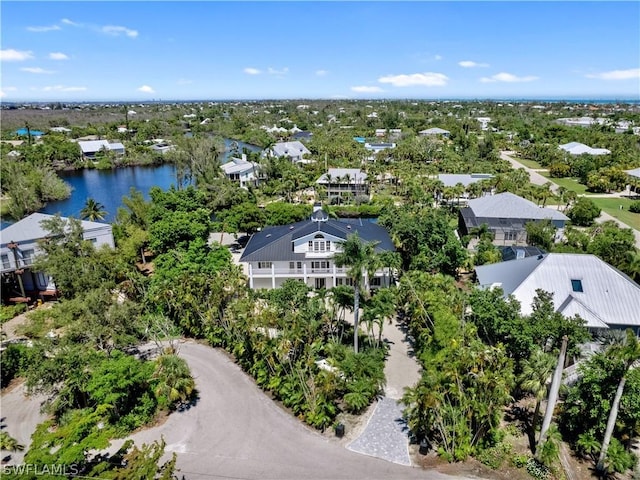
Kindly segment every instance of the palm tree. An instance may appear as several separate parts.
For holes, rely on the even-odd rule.
[[[92,198],[87,198],[84,206],[80,213],[82,219],[91,221],[102,220],[106,217],[107,213],[104,209],[104,206]]]
[[[2,431],[0,434],[0,449],[13,452],[20,451],[24,450],[24,445],[18,443],[18,441],[12,437],[6,432]]]
[[[377,263],[377,255],[375,251],[376,242],[363,242],[357,232],[347,236],[346,240],[341,243],[341,251],[334,255],[334,261],[337,267],[348,266],[347,275],[353,280],[354,294],[354,351],[358,353],[358,335],[359,313],[360,291],[363,286],[363,282],[366,272],[374,271]]]
[[[195,387],[195,382],[190,373],[189,367],[183,359],[174,354],[163,354],[156,361],[156,370],[154,374],[154,378],[157,382],[155,389],[156,395],[164,399],[167,403],[169,407],[178,401],[183,402],[190,398],[194,391]]]
[[[524,362],[523,369],[521,374],[518,380],[521,388],[533,394],[536,399],[536,403],[531,426],[530,440],[531,448],[535,448],[535,434],[540,410],[541,402],[547,394],[549,379],[554,369],[554,358],[537,347],[529,359]]]
[[[607,457],[607,453],[618,414],[620,401],[623,393],[628,373],[632,365],[640,359],[640,342],[631,329],[627,330],[625,341],[621,344],[612,346],[609,350],[609,354],[618,358],[622,361],[624,369],[617,388],[611,408],[599,457],[596,469],[599,472],[605,472],[605,460]]]

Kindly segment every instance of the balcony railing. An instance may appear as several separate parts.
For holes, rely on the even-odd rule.
[[[260,275],[263,276],[269,276],[273,273],[277,276],[281,276],[283,275],[300,277],[304,276],[304,270],[296,268],[276,268],[272,270],[271,268],[257,268],[253,267],[251,271],[254,276]],[[334,274],[334,267],[324,268],[313,268],[308,266],[306,269],[306,275],[323,274]],[[344,274],[347,270],[344,268],[339,268],[335,267],[335,274]]]

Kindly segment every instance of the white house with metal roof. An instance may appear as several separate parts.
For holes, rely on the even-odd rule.
[[[536,222],[549,219],[557,231],[556,239],[562,238],[565,225],[569,218],[560,211],[550,208],[540,207],[528,200],[509,192],[486,196],[469,200],[466,208],[461,208],[459,212],[459,234],[464,235],[470,234],[471,230],[485,224],[494,236],[494,243],[500,245],[525,245],[527,241],[527,235],[525,227],[528,222]]]
[[[367,174],[359,169],[349,168],[329,168],[327,172],[317,179],[316,184],[321,185],[325,187],[328,199],[337,198],[342,198],[346,196],[354,197],[358,195],[368,195],[368,187]]]
[[[571,142],[559,146],[559,150],[560,149],[572,155],[579,155],[583,154],[596,155],[606,155],[611,153],[611,151],[607,149],[603,148],[593,148],[584,144],[577,142]]]
[[[230,180],[239,183],[242,188],[247,188],[250,186],[258,186],[260,175],[260,165],[256,162],[248,161],[246,154],[242,154],[242,158],[233,157],[227,162],[221,165],[221,168],[225,175]]]
[[[336,267],[333,257],[341,248],[341,243],[351,234],[357,233],[364,242],[376,242],[375,251],[379,253],[396,250],[387,231],[377,224],[362,219],[342,220],[330,219],[324,211],[317,209],[310,219],[288,225],[268,227],[254,234],[247,244],[239,260],[246,267],[245,271],[249,278],[249,286],[253,289],[270,289],[280,287],[287,279],[296,279],[313,288],[319,289],[351,284],[346,267]],[[392,278],[389,268],[381,268],[367,279],[368,286],[372,288],[389,285]]]
[[[426,129],[418,132],[420,136],[441,136],[445,138],[449,138],[450,134],[450,131],[441,128],[435,127],[433,128]]]
[[[5,228],[0,231],[0,246],[1,270],[3,289],[3,296],[32,297],[54,291],[55,287],[51,278],[45,273],[32,271],[31,267],[36,257],[42,253],[39,242],[48,236],[49,232],[42,227],[41,222],[54,218],[54,216],[40,213],[33,213],[25,218]],[[114,248],[114,242],[111,225],[97,222],[81,221],[84,239],[93,243],[96,248],[105,245]]]
[[[79,141],[77,142],[82,152],[83,157],[90,159],[94,159],[97,153],[101,151],[113,152],[117,155],[125,155],[125,148],[123,144],[119,142],[110,142],[107,140],[91,140],[89,141]]]
[[[578,315],[586,321],[586,326],[593,331],[612,329],[633,329],[636,334],[640,334],[640,286],[623,273],[594,255],[586,254],[551,253],[499,263],[479,266],[475,269],[478,282],[482,288],[501,288],[506,296],[511,295],[521,303],[521,313],[527,315],[532,313],[532,303],[538,288],[553,294],[555,309],[564,315],[570,317]]]
[[[290,159],[294,163],[308,163],[310,160],[303,158],[311,153],[305,145],[299,141],[292,141],[290,142],[282,142],[276,143],[269,149],[264,154],[275,157],[285,157]]]

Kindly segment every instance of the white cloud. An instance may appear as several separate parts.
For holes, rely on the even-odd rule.
[[[329,72],[326,70],[321,69],[319,70],[318,70],[314,73],[318,76],[324,76],[328,74]]]
[[[61,21],[61,23],[72,26],[77,26],[75,27],[82,26],[82,24],[77,23],[70,20],[71,19],[63,18]]]
[[[281,70],[277,70],[271,67],[269,67],[267,71],[269,74],[274,75],[285,75],[287,74],[289,70],[288,67],[285,67]]]
[[[45,32],[61,30],[61,27],[58,25],[52,25],[50,26],[30,26],[26,27],[27,30],[31,32]]]
[[[448,78],[445,74],[430,72],[426,72],[424,73],[407,74],[383,76],[377,80],[381,83],[387,83],[397,87],[403,87],[419,85],[424,86],[443,86],[447,84]]]
[[[381,92],[384,90],[383,89],[377,86],[353,86],[352,85],[351,90],[358,93],[374,93]]]
[[[59,52],[53,52],[49,53],[49,59],[54,60],[68,60],[69,58],[66,54]]]
[[[590,78],[606,80],[623,80],[640,78],[640,68],[636,68],[634,69],[620,70],[616,70],[605,72],[598,73],[594,74],[587,74],[586,77]]]
[[[528,82],[537,80],[540,77],[532,76],[527,76],[519,77],[515,75],[506,72],[502,72],[497,74],[490,77],[482,77],[479,82],[486,83],[500,82],[511,83]]]
[[[50,70],[46,70],[42,68],[38,67],[25,67],[20,69],[22,71],[35,74],[52,74],[57,72],[55,72]]]
[[[155,92],[153,88],[147,85],[140,86],[137,90],[144,93],[155,93]]]
[[[4,50],[0,50],[0,61],[22,61],[34,58],[33,57],[33,53],[30,51],[20,51],[13,49],[8,49]]]
[[[444,58],[440,55],[436,54],[434,57],[435,60],[439,60],[438,61],[443,59]]]
[[[464,68],[484,68],[489,67],[489,63],[480,63],[468,60],[464,60],[466,61],[459,61],[458,65]]]
[[[243,70],[244,72],[245,73],[251,75],[257,75],[261,73],[262,72],[258,69],[250,67],[248,67]]]
[[[86,91],[87,89],[86,87],[74,86],[54,85],[56,86],[47,86],[42,89],[42,90],[47,92],[52,91],[71,92]]]
[[[134,38],[138,37],[138,31],[121,26],[106,25],[100,28],[100,31],[103,33],[114,36],[126,35],[127,37]]]

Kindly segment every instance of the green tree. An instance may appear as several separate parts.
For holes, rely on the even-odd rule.
[[[567,212],[567,216],[571,219],[572,223],[581,226],[590,226],[596,218],[600,216],[601,210],[593,201],[588,198],[583,196],[578,198],[573,205]]]
[[[608,353],[614,357],[618,357],[623,366],[622,372],[610,410],[602,445],[596,468],[600,472],[604,472],[608,449],[620,408],[620,404],[630,368],[636,361],[640,360],[640,342],[631,329],[627,331],[626,340],[621,344],[612,346]]]
[[[549,218],[541,221],[526,222],[525,228],[527,233],[527,241],[530,245],[539,247],[546,250],[550,250],[554,242],[556,230]]]
[[[156,359],[156,364],[155,371],[153,375],[154,389],[160,408],[172,407],[177,402],[184,402],[191,398],[195,390],[195,382],[191,375],[189,368],[185,360],[174,354],[164,354]]]
[[[357,233],[348,235],[346,240],[339,245],[341,250],[334,255],[334,261],[337,267],[347,266],[347,275],[353,280],[354,294],[354,352],[358,352],[360,293],[363,286],[363,280],[368,273],[375,272],[377,265],[376,244],[371,242],[364,242]]]
[[[108,213],[104,210],[104,206],[92,198],[87,198],[84,206],[80,212],[81,218],[87,220],[92,221],[103,220]]]

